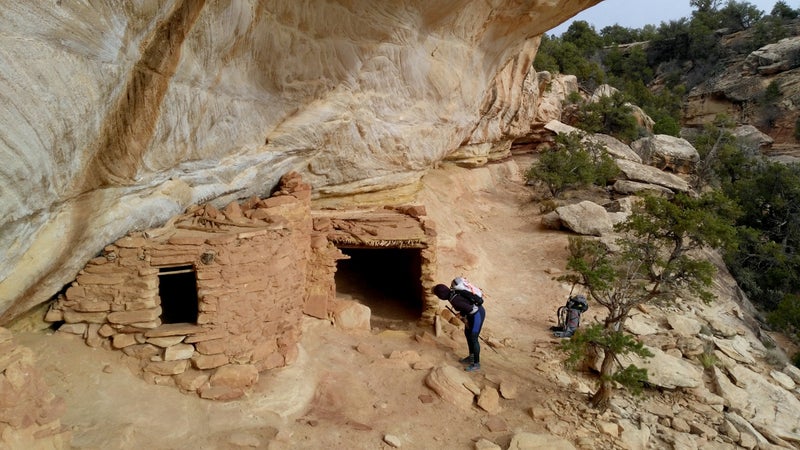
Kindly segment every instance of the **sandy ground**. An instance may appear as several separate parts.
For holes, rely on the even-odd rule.
[[[54,393],[67,401],[67,411],[61,422],[72,431],[74,449],[218,449],[229,448],[308,449],[331,448],[366,449],[391,448],[384,440],[387,435],[395,436],[403,449],[469,449],[482,437],[506,448],[515,432],[553,432],[574,441],[594,437],[570,435],[570,424],[531,418],[530,409],[562,398],[581,403],[583,399],[550,380],[560,369],[560,354],[548,328],[555,323],[555,310],[565,302],[570,287],[553,280],[565,266],[567,234],[539,228],[539,210],[520,174],[532,161],[523,155],[512,161],[471,170],[445,165],[427,175],[419,199],[438,226],[439,274],[444,284],[457,275],[465,275],[485,290],[487,315],[483,336],[506,343],[496,350],[483,345],[481,371],[468,375],[481,387],[511,386],[517,393],[512,398],[500,400],[501,411],[493,416],[476,406],[465,411],[440,399],[424,382],[431,367],[446,363],[460,368],[457,360],[467,352],[463,336],[433,338],[433,330],[409,326],[401,330],[377,329],[361,334],[343,333],[325,321],[305,318],[301,355],[294,366],[262,375],[256,388],[243,400],[225,403],[207,401],[181,393],[173,387],[151,385],[133,374],[121,353],[87,347],[78,337],[57,333],[23,333],[16,338],[36,351],[44,374]],[[611,448],[599,436],[596,448]]]

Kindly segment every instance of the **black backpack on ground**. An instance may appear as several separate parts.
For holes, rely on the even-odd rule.
[[[554,336],[559,337],[568,337],[572,336],[579,326],[580,322],[580,317],[582,313],[588,310],[588,303],[586,297],[582,293],[569,298],[567,302],[564,306],[558,308],[557,312],[558,326],[550,328],[554,332]]]

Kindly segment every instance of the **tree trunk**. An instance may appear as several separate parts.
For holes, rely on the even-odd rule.
[[[613,382],[611,378],[613,373],[615,358],[615,353],[605,349],[600,371],[600,385],[598,390],[593,396],[591,400],[592,405],[601,412],[606,410],[608,408],[613,391]]]

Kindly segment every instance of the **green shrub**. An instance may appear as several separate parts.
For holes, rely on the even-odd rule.
[[[575,126],[584,130],[594,133],[601,133],[611,135],[624,142],[629,143],[640,137],[639,126],[627,101],[621,93],[616,93],[611,96],[603,96],[598,101],[585,103],[577,113]]]
[[[586,187],[593,184],[604,186],[617,175],[618,169],[612,158],[605,153],[597,144],[583,142],[579,133],[571,133],[567,135],[557,135],[555,142],[555,146],[541,154],[537,162],[533,164],[526,173],[526,179],[532,183],[538,182],[544,184],[554,198],[569,188],[577,188]]]
[[[699,360],[701,364],[705,369],[709,369],[715,366],[720,362],[716,355],[712,352],[705,352],[699,355]]]
[[[769,323],[787,333],[793,334],[796,339],[800,339],[800,296],[787,294],[780,302],[775,310],[771,311],[767,316]]]

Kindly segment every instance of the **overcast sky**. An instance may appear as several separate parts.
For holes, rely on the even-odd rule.
[[[692,8],[689,0],[605,0],[597,5],[581,12],[568,21],[551,30],[548,34],[559,35],[565,31],[573,20],[583,20],[594,26],[596,31],[600,32],[603,27],[616,24],[629,28],[640,28],[647,24],[652,24],[658,26],[661,22],[665,22],[691,16]],[[771,11],[777,0],[746,0],[767,14]],[[784,0],[791,8],[796,9],[800,7],[800,0]]]

